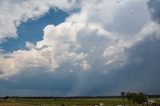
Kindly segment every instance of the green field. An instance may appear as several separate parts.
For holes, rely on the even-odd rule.
[[[152,101],[153,99],[156,103],[160,104],[160,98],[152,98]]]
[[[101,98],[84,99],[78,99],[74,98],[70,99],[67,98],[63,99],[57,98],[59,99],[15,99],[11,98],[13,99],[2,100],[4,99],[0,100],[0,106],[61,106],[63,104],[66,106],[94,106],[100,104],[98,103],[103,103],[104,105],[105,106],[114,106],[121,105],[123,104],[122,99],[118,98],[110,99],[112,98],[105,98],[99,99]],[[137,104],[129,104],[129,103],[126,99],[125,102],[126,106],[140,106],[140,103],[139,105]],[[156,99],[156,101],[160,102],[160,99]]]

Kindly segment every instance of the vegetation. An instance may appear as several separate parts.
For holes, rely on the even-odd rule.
[[[125,95],[126,95],[124,91],[122,92],[121,93],[122,98],[123,102],[123,105],[125,106],[125,100],[124,102]]]
[[[109,97],[11,97],[5,96],[7,97],[0,98],[0,106],[97,106],[95,105],[99,106],[100,103],[105,105],[102,106],[115,106],[119,105],[132,106],[142,106],[142,103],[147,101],[147,97],[144,93],[140,92],[140,93],[121,92],[121,96]],[[149,98],[150,100],[154,100],[156,103],[160,103],[160,98],[158,97],[154,98]]]
[[[147,102],[147,97],[144,93],[140,92],[138,94],[136,93],[129,93],[129,91],[126,95],[126,97],[128,100],[130,104],[131,102],[134,103],[143,104],[141,103]]]
[[[112,106],[121,105],[123,103],[122,99],[118,98],[70,98],[72,99],[67,98],[59,99],[61,98],[55,99],[22,99],[18,98],[18,99],[11,98],[3,101],[0,101],[0,106],[2,106],[1,104],[7,103],[8,104],[17,104],[15,105],[7,105],[10,106],[34,106],[32,105],[37,106],[42,106],[40,105],[50,106],[93,106],[98,105],[103,102],[104,106]],[[127,103],[128,103],[126,98],[125,101]],[[17,105],[20,104],[22,105]],[[7,106],[6,104],[5,106]]]
[[[159,104],[160,104],[160,98],[153,98],[152,100]]]

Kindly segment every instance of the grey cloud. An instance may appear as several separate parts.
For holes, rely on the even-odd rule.
[[[13,78],[13,81],[9,82],[0,80],[1,88],[2,89],[6,88],[11,89],[11,91],[17,90],[24,91],[27,89],[24,93],[28,92],[27,96],[28,95],[32,95],[33,91],[40,92],[41,95],[45,95],[49,94],[47,92],[54,93],[50,95],[56,96],[58,95],[61,96],[68,95],[72,96],[79,95],[118,95],[122,90],[134,92],[132,91],[141,91],[145,92],[149,94],[156,94],[160,93],[159,88],[160,90],[159,82],[160,78],[159,77],[160,73],[159,68],[160,70],[160,48],[159,50],[160,40],[148,40],[141,42],[138,43],[127,50],[127,54],[129,55],[128,62],[125,66],[120,68],[116,70],[112,70],[111,72],[107,74],[100,70],[106,70],[106,68],[102,66],[98,68],[98,66],[102,63],[97,63],[92,71],[83,71],[75,67],[71,68],[72,64],[64,63],[58,70],[60,71],[50,72],[50,73],[38,70],[38,73],[36,70],[35,74],[26,71],[26,73],[22,73],[17,76],[11,78]],[[69,72],[72,68],[73,72]],[[23,95],[22,91],[19,95]],[[42,69],[40,70],[44,70],[46,69]],[[9,93],[12,94],[13,92]]]
[[[87,29],[79,31],[76,37],[77,44],[80,44],[81,47],[74,51],[78,54],[81,53],[88,54],[85,59],[91,66],[91,68],[85,71],[78,67],[73,63],[76,61],[69,61],[75,57],[67,59],[59,64],[61,66],[57,68],[53,71],[52,69],[48,70],[47,68],[27,69],[22,70],[19,72],[10,76],[9,80],[1,79],[0,82],[0,91],[4,91],[3,95],[49,95],[55,96],[86,95],[115,95],[119,94],[122,90],[131,91],[143,91],[149,93],[160,93],[159,89],[160,89],[158,82],[160,80],[159,75],[160,75],[159,71],[160,67],[159,62],[160,64],[160,51],[159,47],[160,43],[160,40],[156,39],[147,39],[140,42],[137,42],[129,48],[125,50],[124,55],[128,56],[126,64],[122,67],[112,68],[112,66],[104,65],[105,61],[102,55],[103,55],[105,49],[110,46],[113,47],[117,44],[112,37],[111,40],[105,36],[99,35],[96,29],[89,31],[91,30]],[[127,23],[131,23],[129,22],[133,20],[127,20],[123,19],[123,15],[128,15],[131,13],[124,14],[126,12],[115,15],[115,19],[119,22],[112,26],[116,33],[120,34],[121,33],[127,33],[126,29],[134,33],[139,32],[144,23],[139,23],[142,25],[129,26],[128,28],[128,24],[123,25],[118,19],[125,21]],[[152,0],[149,4],[149,8],[159,9],[159,7],[154,7],[153,5],[156,0]],[[159,15],[154,15],[151,10],[151,14],[155,17],[153,19],[159,19]],[[38,49],[39,51],[48,47],[43,45],[42,48]],[[116,49],[122,48],[120,44]],[[144,19],[140,19],[137,23],[138,23]],[[44,54],[49,52],[47,50]],[[128,6],[124,9],[129,8]],[[132,6],[135,8],[137,6]],[[143,22],[145,23],[147,19]],[[125,29],[121,28],[121,24],[123,28]],[[48,54],[45,55],[48,57]],[[115,55],[119,56],[120,54]],[[53,36],[50,37],[53,38]]]
[[[150,11],[151,15],[151,17],[153,20],[158,22],[159,24],[160,22],[160,1],[158,0],[149,0],[148,3],[148,7]]]
[[[132,35],[132,36],[138,33],[141,29],[146,23],[148,20],[149,22],[149,13],[145,7],[146,3],[142,0],[140,1],[134,1],[127,3],[128,4],[122,7],[118,10],[117,10],[115,14],[112,15],[114,15],[113,20],[113,22],[109,23],[110,24],[105,26],[108,28],[105,28],[115,32],[118,32],[118,34],[127,35]]]
[[[159,47],[160,43],[160,40],[155,40],[153,41],[145,41],[138,44],[134,46],[128,50],[129,58],[128,64],[127,64],[122,68],[121,68],[117,71],[115,73],[111,73],[115,79],[115,85],[119,85],[116,87],[119,88],[119,91],[123,89],[125,90],[132,91],[143,91],[147,93],[153,94],[157,94],[160,93],[159,88],[160,90],[159,82],[158,82],[160,79],[159,77],[160,73],[159,68],[160,70],[160,64],[159,66],[160,60],[160,51]]]

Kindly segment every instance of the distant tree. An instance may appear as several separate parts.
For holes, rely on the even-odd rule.
[[[10,97],[8,96],[6,96],[5,95],[4,100],[6,100]]]
[[[136,102],[140,104],[144,103],[142,102],[147,102],[147,97],[144,93],[140,92],[137,94],[137,98]]]
[[[125,101],[124,101],[126,94],[123,90],[121,93],[121,96],[123,101],[123,105],[125,106]]]
[[[131,93],[132,101],[132,103],[136,103],[137,101],[137,94],[135,93]]]
[[[132,100],[132,93],[128,92],[127,92],[126,97],[128,100],[130,104]]]
[[[126,95],[126,99],[127,98],[130,104],[130,102],[135,103],[142,104],[142,103],[147,101],[147,96],[143,93],[141,92],[137,94],[138,93],[129,93],[129,91]]]

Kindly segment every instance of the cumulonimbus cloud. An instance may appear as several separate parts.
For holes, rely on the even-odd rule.
[[[141,26],[138,30],[142,30],[145,25],[149,24],[149,17],[144,17],[144,22],[140,24],[138,22],[142,20],[140,14],[149,15],[148,11],[145,6],[146,6],[146,2],[144,1],[139,2],[139,1],[130,2],[126,0],[120,2],[114,1],[104,1],[100,2],[94,1],[90,2],[86,1],[80,2],[79,5],[81,5],[81,10],[79,13],[75,13],[68,17],[66,21],[57,26],[49,25],[44,28],[44,33],[43,40],[38,42],[28,50],[22,50],[14,51],[13,53],[9,54],[9,58],[5,58],[2,54],[1,69],[4,73],[16,73],[24,68],[29,67],[27,68],[37,67],[41,66],[52,67],[51,70],[55,70],[55,68],[59,67],[61,62],[66,61],[74,61],[73,65],[83,66],[84,69],[90,69],[97,59],[100,61],[103,61],[102,66],[108,65],[112,67],[112,63],[115,65],[120,65],[124,64],[127,58],[125,54],[125,48],[128,48],[136,42],[135,35],[130,35],[131,39],[128,38],[129,35],[126,32],[126,35],[118,31],[122,29],[113,30],[108,26],[113,25],[118,25],[116,27],[120,25],[123,26],[127,22],[131,28],[133,23],[136,27]],[[21,13],[26,14],[25,20],[26,19],[42,16],[40,15],[45,13],[42,11],[46,11],[53,6],[59,6],[56,1],[52,3],[53,2],[46,1],[41,7],[45,6],[47,9],[40,11],[42,9],[35,10],[31,8],[30,12],[31,11],[36,11],[33,15],[29,17],[29,11],[25,12],[25,10]],[[120,23],[120,21],[116,21],[116,14],[120,14],[119,9],[122,14],[126,15],[127,20],[133,17],[137,17],[134,22],[130,21],[125,21]],[[15,2],[15,6],[19,6],[20,3],[24,4],[27,8],[30,3],[33,3],[36,9],[38,5],[39,7],[41,2],[27,2]],[[136,8],[131,8],[130,12],[125,10],[129,5],[134,7],[135,4],[141,4],[136,7],[144,10],[137,12]],[[60,5],[59,9],[64,8],[71,8],[73,2],[66,7],[64,5]],[[14,64],[4,68],[5,64],[10,64]],[[73,60],[78,60],[82,61],[80,63]],[[108,12],[105,16],[104,12]],[[16,17],[21,18],[21,15]],[[10,3],[9,1],[3,3]],[[51,7],[47,5],[52,4]],[[119,17],[120,19],[123,17]],[[134,28],[130,31],[134,30]]]
[[[132,1],[126,0],[119,1],[115,0],[102,0],[100,3],[99,0],[88,1],[84,0],[80,1],[65,1],[61,4],[57,1],[53,2],[49,1],[44,2],[40,1],[35,2],[31,1],[22,2],[26,8],[22,9],[18,18],[10,19],[12,23],[8,23],[13,29],[11,33],[14,35],[16,34],[16,28],[12,22],[14,20],[18,20],[18,23],[25,20],[39,17],[49,10],[49,8],[56,7],[63,10],[76,8],[76,5],[81,11],[71,13],[69,17],[68,16],[64,22],[56,26],[54,25],[48,25],[44,28],[44,32],[43,39],[35,43],[30,42],[26,42],[27,50],[20,50],[9,53],[1,52],[0,59],[0,76],[3,78],[9,78],[19,74],[27,71],[31,72],[34,70],[41,68],[50,72],[57,71],[61,72],[74,73],[74,72],[81,73],[87,73],[83,77],[79,74],[78,80],[70,90],[77,95],[89,91],[89,87],[93,87],[93,91],[96,86],[99,86],[99,84],[95,84],[90,83],[86,89],[81,86],[86,85],[86,83],[90,81],[88,78],[89,75],[93,75],[97,83],[103,82],[104,85],[105,81],[105,76],[110,75],[119,69],[121,70],[134,60],[129,57],[133,54],[129,52],[130,50],[143,42],[150,41],[154,39],[159,39],[159,24],[153,21],[153,17],[154,13],[158,14],[156,11],[158,9],[151,6],[147,7],[147,3],[151,4],[146,0],[136,0]],[[4,37],[0,37],[3,39],[10,36],[6,28],[6,32],[0,32]],[[34,8],[28,11],[24,11],[31,4],[29,3],[34,3]],[[136,58],[137,63],[144,60],[142,58]],[[23,19],[22,14],[27,14],[24,20]],[[4,11],[7,15],[11,12],[7,10],[8,11]],[[148,10],[153,8],[154,12]],[[30,12],[34,11],[31,17]],[[79,91],[73,91],[73,89],[77,89]],[[13,15],[17,15],[13,11]],[[102,77],[103,80],[100,80],[101,75]],[[17,8],[19,11],[19,4]],[[10,3],[8,0],[8,6]],[[100,88],[101,91],[105,91],[103,90]],[[3,35],[7,34],[7,36]]]

